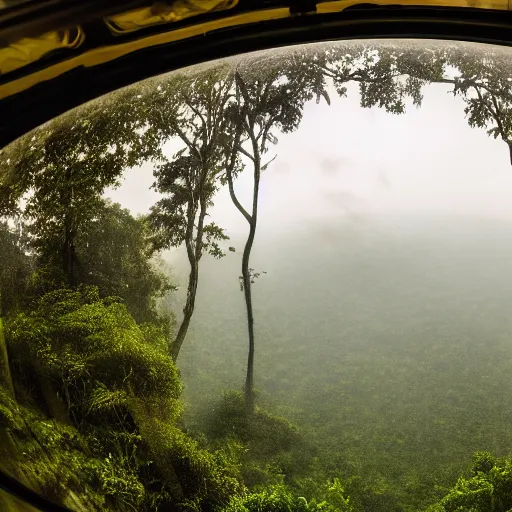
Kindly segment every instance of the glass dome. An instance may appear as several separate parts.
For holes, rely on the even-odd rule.
[[[325,512],[502,511],[512,509],[512,380],[510,303],[512,299],[512,81],[511,50],[497,46],[429,40],[354,40],[274,49],[206,63],[144,81],[95,100],[46,123],[7,146],[0,154],[0,468],[46,498],[75,511],[321,511]],[[0,495],[2,510],[16,510],[12,500]]]

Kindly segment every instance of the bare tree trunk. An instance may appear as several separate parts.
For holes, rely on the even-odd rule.
[[[190,262],[191,269],[189,276],[186,305],[183,310],[184,315],[177,334],[171,348],[171,356],[176,363],[177,359],[182,345],[185,339],[195,307],[195,302],[198,280],[198,264],[195,260]]]
[[[8,354],[4,336],[3,325],[1,317],[0,320],[0,383],[7,391],[13,399],[15,398],[14,389],[10,370]]]
[[[176,363],[182,345],[185,339],[195,307],[195,302],[199,277],[199,262],[202,253],[204,224],[204,219],[206,215],[206,200],[202,197],[200,201],[200,208],[195,241],[193,232],[197,209],[191,204],[188,209],[188,222],[186,238],[185,240],[190,267],[190,271],[187,292],[187,298],[185,306],[183,310],[184,316],[175,339],[171,348],[171,356]]]
[[[65,177],[66,181],[65,191],[61,194],[61,199],[65,209],[64,216],[64,239],[62,247],[62,266],[63,272],[69,286],[74,287],[76,283],[74,266],[75,260],[75,235],[73,225],[72,203],[73,199],[73,189],[71,183],[71,170],[67,168]]]
[[[242,261],[242,274],[244,286],[244,292],[246,304],[249,342],[248,358],[245,389],[245,401],[246,407],[251,413],[254,409],[254,362],[255,352],[254,323],[253,306],[252,302],[251,277],[249,269],[249,262],[256,231],[257,223],[259,188],[261,169],[259,152],[256,144],[253,143],[254,155],[254,174],[253,197],[251,219],[249,233],[244,250]]]
[[[236,150],[232,154],[231,159],[226,172],[229,190],[231,198],[236,207],[249,223],[249,232],[244,249],[241,268],[244,293],[246,305],[249,346],[245,386],[244,390],[245,398],[245,404],[248,411],[252,412],[254,409],[254,369],[255,349],[254,320],[252,300],[251,277],[249,268],[250,256],[255,236],[257,224],[258,204],[259,188],[261,172],[261,161],[258,146],[254,134],[250,134],[253,148],[254,179],[252,205],[252,211],[250,215],[239,202],[234,190],[232,171],[234,165],[236,154]],[[238,145],[240,133],[235,137],[235,150]]]
[[[249,346],[247,366],[245,386],[245,403],[248,410],[254,411],[254,359],[255,351],[254,328],[254,319],[252,301],[251,276],[249,270],[249,263],[250,255],[254,239],[256,229],[256,225],[253,221],[250,226],[250,232],[244,250],[242,261],[242,275],[247,314],[247,319],[249,342]]]

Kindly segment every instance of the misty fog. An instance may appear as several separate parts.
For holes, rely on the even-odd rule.
[[[301,127],[290,135],[281,134],[268,159],[277,156],[262,176],[259,222],[251,266],[266,271],[254,284],[257,385],[262,400],[307,430],[327,452],[348,453],[344,464],[374,475],[394,478],[407,488],[407,481],[416,478],[435,485],[439,467],[452,479],[456,468],[467,463],[467,454],[483,449],[505,456],[512,442],[512,382],[509,377],[512,324],[512,171],[505,143],[467,125],[463,101],[442,84],[426,85],[421,109],[409,103],[405,115],[395,116],[377,108],[361,109],[356,85],[350,85],[347,99],[331,95],[332,105],[307,103]],[[210,215],[232,238],[224,244],[238,249],[219,261],[205,255],[189,342],[181,357],[189,420],[215,406],[222,391],[238,387],[244,376],[246,356],[245,311],[238,286],[241,254],[247,224],[232,204],[226,189],[219,191]],[[147,213],[155,198],[148,190],[152,179],[147,169],[134,169],[111,197],[134,212]],[[187,263],[182,250],[165,254],[183,288],[186,282]],[[235,183],[241,197],[248,202],[252,186],[249,172]],[[388,463],[375,466],[372,455],[384,451]],[[179,291],[174,304],[179,314]],[[464,397],[470,388],[470,404]]]

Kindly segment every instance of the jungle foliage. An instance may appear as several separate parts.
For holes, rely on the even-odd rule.
[[[362,108],[378,107],[398,116],[406,111],[406,105],[421,106],[423,85],[445,83],[465,101],[468,123],[512,145],[512,69],[499,51],[476,52],[465,46],[350,43],[279,51],[225,62],[148,81],[84,106],[35,130],[3,150],[0,156],[0,461],[2,468],[50,499],[77,510],[247,512],[357,512],[395,510],[502,512],[512,509],[512,459],[478,452],[469,473],[458,463],[459,480],[441,475],[427,482],[414,481],[404,491],[372,474],[362,475],[351,466],[349,447],[321,445],[308,428],[299,427],[258,402],[258,376],[254,367],[259,348],[252,301],[253,287],[265,271],[256,271],[249,265],[257,229],[260,178],[270,168],[279,135],[291,133],[300,127],[305,106],[313,101],[331,104],[331,95],[346,96],[348,84],[358,84]],[[242,389],[219,396],[217,405],[186,423],[178,361],[195,309],[203,255],[224,258],[228,237],[223,228],[208,218],[218,192],[225,186],[236,209],[247,221],[248,233],[241,252],[240,282],[246,313],[247,365]],[[152,167],[158,199],[147,216],[136,216],[104,197],[107,190],[120,186],[125,171],[141,165]],[[157,261],[162,251],[185,245],[189,270],[183,315],[158,307],[176,288]],[[250,173],[253,185],[249,206],[241,204],[235,185],[242,173]],[[326,414],[323,434],[335,429],[335,410],[330,425]],[[204,345],[214,349],[216,340],[204,339]],[[293,392],[301,394],[300,382],[295,382]]]

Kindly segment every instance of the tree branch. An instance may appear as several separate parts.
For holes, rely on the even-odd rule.
[[[227,179],[228,183],[228,187],[231,198],[236,207],[244,217],[251,226],[252,224],[252,219],[249,214],[241,204],[236,196],[234,189],[232,171],[235,166],[239,143],[241,135],[240,130],[238,128],[235,137],[235,142],[231,154],[230,160],[227,167],[226,172]]]
[[[266,142],[270,130],[277,117],[277,115],[271,117],[271,119],[267,122],[263,133],[263,137],[261,141],[260,147],[260,151],[263,153],[266,148],[265,147]]]
[[[202,160],[201,155],[199,151],[195,146],[188,138],[185,134],[177,125],[174,121],[171,121],[171,123],[173,128],[184,143],[185,143],[192,153],[195,153],[197,157],[200,161]]]
[[[190,100],[184,95],[186,104],[200,119],[202,124],[202,128],[200,131],[202,132],[203,146],[205,147],[207,146],[208,136],[208,126],[206,121],[204,117],[199,110],[195,107],[194,106]]]
[[[496,116],[495,119],[502,138],[505,142],[509,142],[507,134],[505,134],[505,131],[502,123],[500,118],[500,114],[501,114],[499,106],[496,99],[494,95],[491,95],[492,101],[496,112]]]
[[[250,160],[254,162],[254,157],[243,148],[241,144],[238,144],[238,146],[237,150],[245,156],[249,158]]]
[[[276,159],[277,155],[276,153],[267,163],[261,166],[261,168],[262,170],[267,169],[270,164]]]

